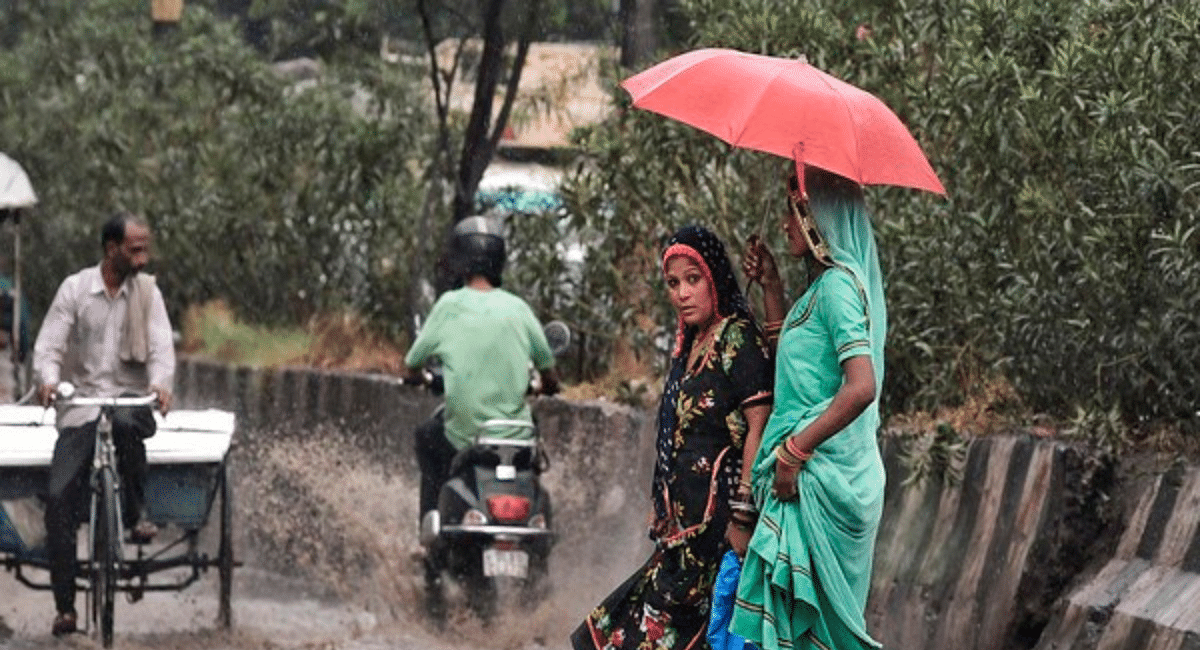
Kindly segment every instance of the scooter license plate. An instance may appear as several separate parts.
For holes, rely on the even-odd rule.
[[[523,578],[527,576],[529,560],[528,555],[525,551],[517,550],[505,550],[491,548],[483,550],[483,572],[486,577],[506,576],[510,577]]]

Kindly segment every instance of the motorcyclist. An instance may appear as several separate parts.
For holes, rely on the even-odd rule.
[[[448,479],[452,460],[457,452],[471,445],[482,424],[489,419],[531,420],[531,410],[525,398],[529,384],[531,363],[541,374],[541,393],[554,394],[559,389],[553,354],[538,320],[526,301],[501,288],[506,244],[496,221],[475,215],[462,221],[455,227],[449,259],[462,287],[444,293],[434,305],[422,329],[405,357],[410,382],[420,382],[425,362],[433,356],[441,361],[446,407],[415,430],[415,447],[421,476],[419,517],[436,508],[440,487]],[[534,434],[528,427],[505,430],[488,429],[490,437],[529,438]]]

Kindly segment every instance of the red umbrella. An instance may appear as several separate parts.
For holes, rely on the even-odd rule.
[[[944,194],[945,190],[913,136],[895,114],[878,97],[831,76],[801,60],[777,58],[724,49],[701,49],[673,57],[623,81],[621,86],[631,94],[634,106],[658,113],[706,131],[735,146],[771,153],[796,160],[798,173],[806,163],[865,184],[899,185]]]

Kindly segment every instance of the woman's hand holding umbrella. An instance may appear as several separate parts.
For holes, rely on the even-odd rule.
[[[758,235],[754,234],[748,237],[745,251],[743,255],[742,268],[749,284],[758,283],[763,287],[764,295],[763,301],[764,311],[764,332],[772,346],[777,342],[778,326],[786,314],[786,307],[781,277],[773,255]]]
[[[742,268],[749,283],[757,283],[767,288],[781,287],[781,279],[773,255],[759,236],[755,234],[748,237],[747,244],[742,263]]]

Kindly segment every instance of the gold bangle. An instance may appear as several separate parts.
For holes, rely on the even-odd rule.
[[[758,511],[753,503],[742,501],[731,501],[730,506],[731,512],[743,512],[757,515]]]
[[[730,511],[730,519],[740,521],[744,523],[753,523],[757,521],[759,513],[755,510],[748,511],[735,509]]]
[[[779,445],[776,449],[776,457],[781,460],[790,465],[798,465],[800,460],[788,451],[785,445]]]
[[[786,440],[784,443],[778,446],[788,458],[796,462],[804,462],[804,458],[796,454]]]
[[[785,449],[785,445],[778,445],[775,450],[775,456],[780,463],[790,468],[799,468],[801,464],[800,460],[796,458],[789,452]]]

